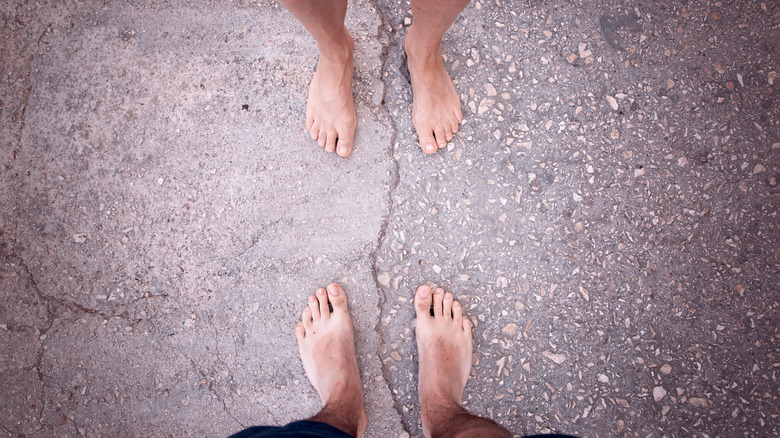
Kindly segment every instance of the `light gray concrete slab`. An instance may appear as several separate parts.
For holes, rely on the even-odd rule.
[[[33,435],[220,436],[253,424],[281,424],[316,413],[320,402],[304,376],[292,330],[309,294],[333,281],[341,281],[351,297],[371,425],[367,434],[377,436],[401,429],[377,354],[378,293],[373,278],[372,256],[389,209],[388,192],[394,169],[389,152],[392,128],[380,105],[383,92],[381,46],[377,36],[380,19],[369,3],[352,4],[348,24],[362,33],[356,39],[360,127],[356,135],[360,146],[347,160],[323,153],[302,129],[307,85],[316,62],[316,47],[297,22],[279,5],[213,3],[174,7],[166,4],[69,5],[55,12],[30,11],[27,17],[42,37],[28,46],[30,90],[18,141],[3,163],[6,180],[3,232],[8,301],[4,308],[4,350],[14,360],[3,367],[9,396],[3,405],[14,414],[2,423],[7,433]],[[17,403],[26,391],[29,404]]]

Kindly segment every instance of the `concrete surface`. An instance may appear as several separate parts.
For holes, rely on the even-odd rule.
[[[349,160],[325,154],[302,132],[305,91],[317,58],[312,39],[277,2],[5,2],[0,8],[0,118],[0,340],[0,426],[5,436],[224,436],[251,424],[280,424],[315,413],[320,403],[303,374],[292,330],[308,293],[334,280],[350,292],[369,417],[368,437],[419,436],[412,296],[420,283],[440,284],[461,298],[475,323],[475,371],[466,391],[466,406],[477,414],[488,415],[517,434],[559,431],[586,436],[779,436],[778,336],[780,293],[780,145],[777,84],[780,8],[775,1],[643,2],[570,1],[472,2],[445,37],[444,54],[464,105],[465,125],[446,151],[427,158],[418,149],[410,122],[411,96],[400,47],[409,16],[409,3],[352,1],[347,22],[356,41],[357,148]]]

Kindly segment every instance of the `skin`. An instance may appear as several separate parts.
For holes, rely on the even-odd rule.
[[[344,23],[347,6],[347,0],[281,0],[284,5],[304,26],[316,41],[320,54],[317,69],[310,84],[306,110],[306,130],[321,148],[345,157],[353,151],[355,129],[357,121],[352,90],[352,78],[354,66],[353,41]],[[463,118],[459,98],[441,57],[441,45],[443,36],[470,0],[412,0],[411,5],[414,20],[405,37],[405,48],[413,91],[413,104],[412,119],[423,153],[434,154],[451,140]]]
[[[427,438],[450,437],[511,437],[509,433],[491,420],[471,415],[461,407],[463,392],[470,373],[472,348],[471,322],[463,316],[461,305],[441,289],[432,290],[427,286],[421,286],[415,295],[416,325],[416,336],[420,360],[418,389],[424,433]],[[309,297],[307,304],[295,329],[300,354],[307,376],[324,404],[324,408],[310,420],[329,424],[355,437],[362,435],[367,421],[359,372],[355,354],[353,328],[347,305],[347,295],[339,284],[333,283]]]
[[[281,0],[285,6],[304,26],[316,41],[319,51],[319,61],[310,85],[306,109],[306,130],[319,146],[328,152],[336,152],[339,156],[346,157],[352,152],[354,144],[354,135],[357,121],[352,90],[354,62],[353,51],[354,43],[344,23],[347,6],[346,0]]]
[[[440,288],[434,290],[424,285],[418,288],[415,296],[416,324],[415,330],[419,357],[419,371],[418,394],[421,410],[421,417],[424,435],[428,438],[449,437],[467,437],[504,438],[511,437],[510,433],[491,420],[472,415],[461,407],[463,393],[472,367],[472,322],[463,315],[461,305],[452,295]]]
[[[368,422],[363,402],[362,388],[354,346],[353,326],[349,313],[346,294],[340,284],[332,283],[325,289],[318,289],[315,294],[308,298],[307,307],[303,310],[302,319],[294,329],[298,341],[299,353],[307,376],[324,404],[324,408],[310,420],[329,424],[355,437],[361,436]],[[329,311],[329,302],[334,311]]]

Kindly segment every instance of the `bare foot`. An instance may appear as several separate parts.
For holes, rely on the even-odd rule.
[[[448,142],[452,140],[454,133],[458,131],[462,116],[460,101],[452,81],[444,66],[438,46],[431,48],[429,44],[418,41],[415,36],[413,25],[407,33],[405,40],[405,49],[407,56],[407,61],[413,89],[413,109],[412,114],[413,124],[417,132],[421,148],[425,154],[433,154],[439,149],[444,148]]]
[[[471,321],[463,316],[460,303],[454,300],[452,295],[439,288],[433,291],[427,286],[419,286],[415,298],[416,320],[416,335],[419,358],[419,371],[418,394],[421,407],[421,418],[425,435],[430,436],[431,424],[435,421],[437,413],[461,407],[463,392],[471,370],[472,350]],[[432,306],[434,316],[430,315]]]
[[[342,157],[346,157],[352,152],[354,134],[357,120],[352,93],[353,63],[353,51],[354,43],[346,28],[343,26],[343,34],[339,36],[333,36],[333,42],[327,47],[321,46],[317,69],[311,81],[306,109],[306,129],[319,146],[324,148],[328,152],[335,152]]]
[[[337,414],[347,412],[346,425],[350,420],[357,423],[357,435],[352,431],[347,432],[359,437],[365,428],[367,419],[363,401],[362,388],[354,346],[353,327],[347,305],[347,298],[342,286],[332,282],[326,289],[318,289],[315,296],[308,297],[308,306],[303,310],[302,319],[295,328],[299,351],[307,376],[326,406],[323,413],[332,405]],[[353,429],[336,422],[318,418],[322,413],[317,417],[312,418],[337,426],[343,430]],[[335,415],[325,414],[329,419]]]

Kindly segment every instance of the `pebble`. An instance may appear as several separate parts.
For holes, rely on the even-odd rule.
[[[667,392],[664,388],[660,386],[656,386],[653,390],[653,397],[656,402],[660,401],[662,399],[666,396]]]
[[[550,351],[546,351],[542,353],[544,357],[545,357],[557,364],[561,364],[565,361],[566,357],[562,354],[549,352]]]
[[[618,109],[618,103],[614,96],[607,95],[606,98],[607,101],[611,108],[615,111],[619,110]]]
[[[497,94],[497,92],[495,88],[492,84],[488,83],[486,83],[485,85],[484,83],[484,88],[486,91],[488,96],[496,96]]]
[[[661,374],[665,375],[669,375],[671,373],[672,369],[671,365],[668,364],[668,363],[661,366],[660,369]]]
[[[76,233],[74,234],[73,235],[73,239],[75,243],[82,243],[86,242],[87,238],[87,237],[85,233]]]

